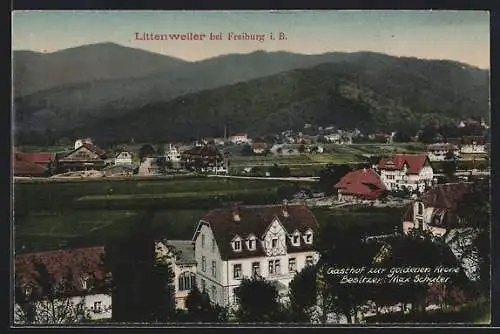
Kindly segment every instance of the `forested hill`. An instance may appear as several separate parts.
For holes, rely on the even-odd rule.
[[[99,120],[75,130],[56,134],[60,136],[91,136],[102,141],[128,141],[132,137],[137,141],[157,142],[175,140],[186,140],[193,137],[222,136],[225,123],[233,131],[244,131],[256,136],[290,128],[300,129],[304,123],[323,124],[334,124],[341,127],[360,129],[367,132],[380,131],[392,131],[404,128],[414,129],[425,124],[454,122],[472,116],[487,118],[489,111],[489,73],[463,64],[447,61],[432,61],[409,58],[400,58],[368,53],[357,57],[356,61],[346,61],[322,64],[311,68],[294,70],[258,79],[183,96],[164,103],[152,103],[143,107],[130,110],[122,117]]]

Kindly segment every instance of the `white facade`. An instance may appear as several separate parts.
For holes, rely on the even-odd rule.
[[[428,148],[428,152],[427,154],[430,161],[444,161],[448,152],[452,151],[456,159],[459,155],[459,150],[457,147],[449,145],[443,144],[439,144],[437,145],[430,145]]]
[[[263,236],[254,235],[245,240],[236,235],[233,239],[231,247],[254,247],[257,253],[258,245],[263,245],[266,255],[247,256],[237,259],[222,260],[218,245],[211,229],[207,222],[200,221],[199,233],[195,240],[195,255],[197,263],[197,284],[200,289],[207,291],[213,302],[225,307],[235,305],[235,289],[240,285],[242,278],[251,278],[253,272],[270,281],[277,281],[287,287],[296,272],[301,271],[306,265],[307,260],[312,264],[318,262],[319,254],[315,251],[291,252],[287,248],[286,239],[294,236],[289,236],[279,220],[275,218]],[[306,242],[306,233],[296,239],[300,242]],[[317,236],[311,235],[308,241],[311,242]]]
[[[71,303],[75,306],[83,302],[84,308],[88,313],[90,320],[112,319],[112,297],[107,294],[94,294],[92,295],[71,297],[70,299]],[[23,313],[20,310],[20,306],[16,304],[14,311],[14,322],[17,324],[22,324],[24,320],[19,316]],[[46,301],[35,302],[35,308],[42,309],[46,309],[50,310],[50,305]],[[54,314],[49,312],[48,316],[54,316],[59,319],[56,323],[64,323],[64,316],[56,311]],[[60,305],[65,304],[66,299],[55,300],[55,305]]]
[[[169,148],[170,149],[166,152],[166,156],[167,160],[174,162],[180,162],[181,160],[181,155],[177,148],[174,146],[170,145]]]
[[[384,184],[389,191],[396,191],[401,189],[404,187],[408,188],[411,191],[417,191],[422,192],[425,190],[426,186],[430,186],[432,184],[434,176],[433,170],[431,166],[424,166],[418,174],[409,174],[407,165],[406,164],[400,169],[381,169],[380,172],[381,179]]]
[[[236,144],[242,144],[249,143],[250,141],[247,134],[235,134],[229,138],[229,141]]]
[[[78,139],[75,141],[74,148],[75,150],[82,146],[83,146],[84,143],[91,144],[93,144],[92,140],[90,138],[87,138],[83,139]]]
[[[487,153],[485,145],[481,145],[476,143],[477,142],[474,142],[471,144],[462,145],[460,149],[460,153],[471,154],[483,154]]]
[[[119,165],[120,164],[125,164],[129,165],[132,164],[132,154],[128,152],[122,152],[116,157],[115,162],[115,164]]]

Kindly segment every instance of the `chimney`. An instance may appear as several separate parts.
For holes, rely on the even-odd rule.
[[[236,222],[240,222],[241,220],[240,215],[239,208],[237,204],[233,204],[232,207],[232,211],[233,221]]]
[[[285,198],[285,200],[283,200],[283,205],[282,212],[284,217],[289,217],[288,206],[288,202]]]

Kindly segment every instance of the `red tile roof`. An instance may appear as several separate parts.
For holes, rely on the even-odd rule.
[[[13,157],[13,172],[14,176],[41,176],[45,174],[47,170],[46,168],[38,164],[25,160],[20,156],[16,154]]]
[[[55,159],[55,155],[54,153],[36,152],[16,152],[15,155],[21,160],[28,161],[33,163],[42,164],[46,164]]]
[[[287,206],[288,217],[284,217],[284,205],[250,206],[240,206],[236,208],[228,208],[214,209],[203,216],[201,219],[209,224],[213,232],[223,260],[260,256],[264,256],[265,253],[260,241],[267,228],[268,228],[276,216],[288,233],[291,234],[296,230],[303,233],[310,229],[313,231],[313,245],[301,242],[301,246],[292,246],[287,236],[287,252],[291,253],[312,250],[314,250],[314,242],[318,233],[319,228],[316,220],[313,214],[307,207],[302,205],[291,204]],[[234,252],[231,246],[231,241],[236,235],[243,239],[247,238],[250,235],[254,235],[257,239],[257,249],[252,251],[243,246],[242,251]],[[234,221],[233,211],[236,209],[241,221]]]
[[[344,194],[348,194],[362,197],[371,199],[375,199],[379,197],[382,192],[386,190],[385,186],[381,180],[379,175],[372,169],[360,169],[348,173],[336,184],[333,186]]]
[[[36,282],[37,274],[35,267],[36,262],[44,264],[48,272],[58,281],[66,277],[71,272],[72,279],[67,289],[66,293],[71,294],[83,293],[83,289],[81,280],[85,277],[92,277],[97,286],[104,282],[105,274],[103,263],[104,246],[61,250],[22,254],[15,257],[15,274],[22,283],[39,289]]]
[[[429,162],[427,154],[398,154],[390,159],[386,159],[382,158],[379,163],[378,167],[381,169],[392,170],[398,170],[402,169],[405,164],[408,166],[408,174],[419,174],[423,167],[430,163]]]

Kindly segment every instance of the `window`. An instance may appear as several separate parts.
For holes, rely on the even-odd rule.
[[[201,247],[204,248],[205,246],[205,236],[206,235],[202,234],[201,243]]]
[[[273,238],[272,241],[272,248],[276,248],[277,246],[278,240],[277,238]]]
[[[255,250],[256,246],[256,240],[254,238],[250,238],[248,241],[248,249],[251,250]]]
[[[309,266],[313,265],[313,257],[311,256],[307,256],[306,259],[306,265]]]
[[[306,243],[309,244],[313,243],[312,242],[313,236],[311,231],[310,231],[308,232],[307,232],[304,238]]]
[[[296,272],[297,269],[296,264],[296,259],[294,258],[290,258],[289,261],[288,269],[290,273]]]
[[[260,276],[260,263],[258,262],[253,262],[252,265],[252,275],[255,276]]]
[[[419,215],[423,215],[424,207],[423,203],[417,203],[417,214]]]
[[[202,271],[205,272],[206,270],[206,257],[204,256],[202,256]]]
[[[278,275],[281,273],[280,266],[280,260],[272,260],[270,261],[269,262],[269,275]]]
[[[102,311],[102,302],[100,301],[96,301],[91,309],[94,313],[101,313]]]
[[[195,276],[193,273],[189,272],[184,272],[180,274],[178,279],[179,291],[182,291],[191,290],[195,284]]]
[[[242,265],[240,264],[234,264],[233,267],[233,278],[236,279],[241,279],[242,277]]]
[[[417,219],[416,220],[415,228],[423,228],[423,219],[419,218]]]
[[[211,289],[212,299],[213,300],[215,300],[217,295],[217,290],[215,285],[212,285]]]
[[[215,240],[216,239],[212,238],[212,250],[214,253],[216,249],[216,245]]]
[[[295,234],[294,236],[293,234],[292,241],[293,245],[298,246],[300,245],[300,236],[299,234]]]
[[[238,298],[237,293],[238,289],[237,287],[233,289],[233,303],[236,304],[238,303]]]
[[[212,261],[212,268],[211,266],[212,272],[212,276],[215,277],[216,277],[216,261]]]
[[[206,283],[204,279],[201,279],[201,291],[204,292],[206,291]]]
[[[237,240],[235,242],[234,240],[234,244],[233,246],[235,251],[241,251],[241,241]]]

